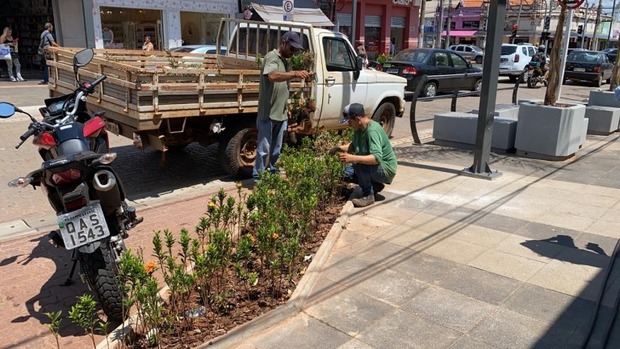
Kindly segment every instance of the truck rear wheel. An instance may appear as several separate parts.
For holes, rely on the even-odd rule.
[[[258,132],[256,128],[245,128],[238,131],[228,139],[221,139],[218,148],[218,154],[220,162],[225,171],[230,174],[245,178],[251,177],[255,158],[257,153],[257,140]]]
[[[391,136],[394,126],[395,122],[396,112],[394,105],[391,103],[382,103],[372,116],[372,120],[376,121],[376,122],[380,123],[383,128],[388,136],[389,137]]]

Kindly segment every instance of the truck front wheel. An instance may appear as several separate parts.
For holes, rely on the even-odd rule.
[[[372,120],[373,120],[381,124],[389,138],[392,133],[394,127],[396,114],[396,109],[392,103],[382,103],[372,116]]]
[[[251,177],[255,158],[257,153],[257,137],[258,133],[256,128],[245,128],[238,131],[229,139],[221,139],[218,148],[218,154],[220,162],[225,171],[230,174],[245,178]]]

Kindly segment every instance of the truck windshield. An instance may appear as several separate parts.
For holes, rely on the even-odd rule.
[[[327,37],[322,40],[327,71],[351,71],[355,69],[355,56],[354,56],[345,40],[332,37]]]

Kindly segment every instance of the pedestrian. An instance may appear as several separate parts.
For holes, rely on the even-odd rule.
[[[397,160],[391,144],[386,133],[380,124],[373,120],[365,113],[363,104],[357,103],[352,103],[344,107],[341,124],[347,123],[354,131],[352,142],[348,144],[335,147],[330,150],[330,154],[338,153],[340,161],[348,165],[345,171],[345,178],[358,183],[362,192],[362,197],[353,198],[352,202],[355,207],[365,207],[375,203],[375,195],[383,189],[385,184],[390,184],[395,176],[397,168]]]
[[[144,38],[144,43],[142,49],[143,50],[148,51],[152,51],[154,50],[154,46],[152,42],[151,43],[151,39],[150,35],[145,35]]]
[[[394,37],[391,38],[390,47],[390,54],[391,56],[395,56],[396,54],[396,38]]]
[[[365,49],[364,45],[360,45],[357,49],[358,49],[358,56],[362,57],[363,59],[363,68],[366,69],[369,63],[366,50]]]
[[[14,82],[19,81],[25,81],[21,75],[21,66],[18,55],[18,39],[14,39],[12,36],[12,31],[10,27],[5,27],[0,38],[0,43],[4,44],[4,45],[9,47],[11,59],[6,60],[10,81]],[[15,67],[16,75],[13,74],[13,65]]]
[[[40,42],[39,46],[38,53],[41,59],[41,65],[43,68],[43,80],[38,84],[48,84],[49,80],[49,69],[46,63],[46,52],[47,48],[52,47],[61,47],[54,39],[52,33],[54,29],[53,25],[50,23],[46,23],[44,27],[44,31],[40,34]]]
[[[256,126],[258,130],[257,151],[253,173],[254,182],[258,181],[261,174],[265,169],[269,160],[268,167],[270,172],[277,173],[276,163],[280,155],[284,131],[287,129],[288,114],[287,109],[287,102],[289,98],[289,81],[296,78],[306,79],[310,74],[305,70],[298,70],[292,71],[289,64],[286,60],[298,52],[304,49],[299,36],[296,32],[289,31],[283,35],[279,47],[267,53],[264,57],[262,70],[259,83],[259,100]]]

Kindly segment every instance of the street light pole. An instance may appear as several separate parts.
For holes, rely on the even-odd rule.
[[[436,28],[437,35],[436,38],[436,43],[435,47],[437,48],[441,48],[441,39],[443,31],[443,0],[439,0],[439,11],[438,20],[439,22],[437,27]]]
[[[597,33],[599,27],[602,8],[602,0],[599,0],[596,16],[595,22],[595,26],[592,40],[591,40],[589,48],[591,50],[596,50],[598,46]],[[593,44],[596,42],[596,45]]]
[[[425,6],[426,1],[424,0],[422,1],[421,1],[419,21],[419,27],[418,44],[418,48],[420,48],[424,47],[425,31],[425,10],[426,4]]]
[[[446,34],[445,49],[449,49],[448,48],[450,44],[450,34],[452,19],[452,0],[449,0],[448,3],[448,21],[447,25]]]
[[[613,28],[616,4],[616,0],[614,0],[613,3],[612,11],[611,16],[611,20],[608,33],[607,42],[608,47],[611,47],[610,42],[612,28]]]
[[[518,14],[516,23],[517,27],[517,33],[518,31],[519,25],[522,9],[522,4],[523,0],[520,0]],[[515,36],[512,40],[513,45],[514,43],[516,38],[516,34]]]
[[[585,6],[583,30],[582,31],[581,44],[581,48],[585,47],[584,46],[584,42],[587,25],[588,20],[589,10],[588,1],[586,0],[585,1],[586,6]]]

